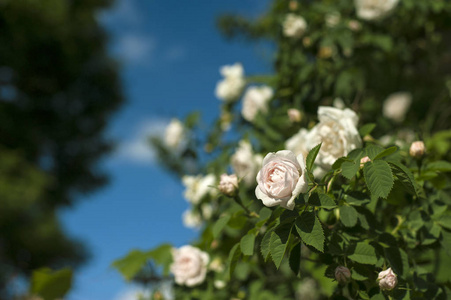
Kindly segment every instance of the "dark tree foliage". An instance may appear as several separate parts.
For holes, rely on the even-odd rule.
[[[99,160],[111,149],[111,143],[102,134],[111,116],[123,101],[116,64],[108,56],[106,50],[106,35],[96,17],[96,13],[110,4],[110,0],[86,0],[80,1],[62,0],[0,0],[0,204],[0,287],[5,286],[12,275],[28,275],[32,269],[44,266],[57,267],[77,264],[85,260],[86,252],[80,243],[67,237],[60,225],[56,215],[58,208],[71,206],[80,196],[96,189],[107,183],[107,177],[98,167]]]

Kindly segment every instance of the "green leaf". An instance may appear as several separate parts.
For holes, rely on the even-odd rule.
[[[342,167],[342,164],[347,161],[348,162],[352,162],[354,161],[346,157],[340,157],[340,158],[336,160],[332,166],[332,169],[335,170],[336,170]]]
[[[446,229],[451,229],[451,216],[449,215],[441,215],[437,221],[438,225],[439,224],[443,227],[448,228]]]
[[[299,276],[300,274],[301,251],[301,243],[297,243],[293,248],[290,253],[289,261],[289,265],[291,269],[296,276]]]
[[[374,247],[368,244],[361,242],[358,243],[354,245],[356,246],[350,248],[350,252],[351,254],[347,257],[350,259],[358,263],[365,264],[369,264],[373,265],[376,264],[377,260],[375,251]]]
[[[376,126],[377,125],[373,123],[369,123],[362,126],[359,130],[359,135],[363,137],[371,133]]]
[[[271,235],[270,242],[270,253],[276,267],[279,268],[285,254],[289,241],[291,233],[292,225],[293,224],[287,223],[282,224],[273,231]]]
[[[172,262],[172,245],[168,244],[163,244],[158,247],[148,252],[148,258],[152,259],[156,264],[164,266],[163,267],[163,272],[164,276],[169,274],[170,265]]]
[[[368,157],[373,161],[378,154],[384,151],[384,148],[380,146],[376,145],[369,145],[369,146],[365,148],[365,152]]]
[[[442,230],[441,232],[441,236],[440,243],[449,256],[451,256],[451,232],[445,231],[447,230]]]
[[[349,180],[353,178],[358,171],[360,167],[360,163],[354,161],[350,162],[351,161],[344,161],[341,167],[342,169],[342,175]]]
[[[230,215],[224,215],[219,218],[219,219],[214,225],[212,230],[213,236],[215,239],[220,235],[218,234],[222,231],[229,221],[231,217]]]
[[[340,214],[340,220],[343,224],[344,226],[348,227],[352,227],[356,225],[357,223],[358,218],[358,214],[354,207],[350,206],[341,206],[339,210]]]
[[[60,298],[63,298],[70,289],[72,284],[72,271],[67,268],[57,271],[53,271],[47,268],[42,268],[44,269],[39,269],[33,272],[31,280],[31,286],[30,290],[31,294],[37,295],[41,297],[45,300],[52,300]]]
[[[451,170],[451,163],[446,161],[436,161],[426,165],[426,170],[431,171],[450,172]]]
[[[149,259],[149,253],[138,250],[132,250],[123,258],[117,260],[112,263],[112,266],[118,270],[123,276],[125,280],[129,281],[141,270],[144,265]]]
[[[267,261],[270,251],[270,242],[271,236],[275,228],[272,228],[268,230],[261,241],[260,250],[265,261]]]
[[[389,165],[393,173],[396,177],[401,183],[404,187],[410,194],[417,195],[418,188],[412,173],[411,173],[409,169],[402,165],[391,162],[389,162]]]
[[[364,169],[364,175],[366,183],[372,195],[376,197],[387,198],[393,186],[394,181],[392,173],[390,167],[386,161],[380,160],[376,160],[365,164]]]
[[[398,147],[397,146],[393,146],[393,147],[388,148],[384,150],[378,154],[374,157],[374,160],[383,158],[384,157],[388,156],[398,151]]]
[[[308,171],[311,171],[313,167],[314,162],[319,152],[320,148],[322,144],[321,142],[320,144],[319,144],[310,150],[307,156],[306,161],[306,167]]]
[[[319,193],[312,193],[308,199],[308,204],[311,205],[321,207],[327,209],[334,209],[332,208],[338,207],[337,206],[334,200],[329,196],[325,194]]]
[[[241,238],[240,244],[241,252],[245,255],[252,256],[254,252],[254,246],[256,235],[253,233],[249,233],[247,234]]]
[[[324,251],[324,244],[325,238],[322,227],[314,212],[303,212],[301,216],[297,218],[295,223],[297,231],[302,240],[305,244],[310,245],[322,252]]]
[[[228,271],[229,277],[232,277],[234,271],[237,263],[241,255],[241,251],[239,249],[240,243],[236,243],[232,248],[229,253],[228,261],[229,273]]]

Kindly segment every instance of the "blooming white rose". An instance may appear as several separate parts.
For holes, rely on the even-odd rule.
[[[220,191],[226,195],[233,196],[236,191],[238,188],[238,179],[236,175],[234,174],[230,175],[224,174],[222,174],[220,178],[220,182],[218,188]]]
[[[290,14],[287,14],[283,23],[283,34],[287,37],[294,38],[298,38],[302,36],[305,32],[307,28],[307,24],[304,18],[300,16],[293,13],[288,13]]]
[[[406,92],[398,92],[392,94],[388,96],[383,105],[383,115],[387,118],[391,119],[399,123],[404,121],[407,112],[410,107],[412,101],[412,97],[410,93]]]
[[[308,154],[309,149],[307,149],[308,145],[307,140],[309,133],[307,129],[303,128],[301,128],[298,133],[297,133],[290,138],[285,142],[285,147],[286,149],[291,151],[296,155],[302,154],[305,158]]]
[[[293,210],[295,203],[295,198],[301,193],[307,191],[308,187],[307,179],[305,175],[306,169],[303,154],[297,156],[292,152],[288,150],[283,150],[275,153],[269,153],[265,156],[261,170],[257,174],[257,181],[258,185],[255,191],[256,197],[262,201],[264,205],[270,207],[278,205],[288,209]]]
[[[205,203],[201,205],[202,217],[206,220],[212,219],[211,218],[213,214],[213,206],[209,203]]]
[[[370,21],[382,18],[392,11],[395,7],[398,4],[399,0],[355,0],[355,4],[357,15],[359,18]]]
[[[177,119],[172,119],[168,126],[166,127],[164,140],[166,145],[170,148],[174,149],[180,146],[183,141],[185,137],[185,130],[183,124]]]
[[[341,20],[341,14],[338,12],[333,12],[326,14],[325,19],[326,26],[332,28],[339,24],[339,23]]]
[[[231,158],[231,163],[236,175],[243,180],[244,183],[249,186],[255,183],[255,177],[258,171],[262,161],[262,156],[254,153],[251,145],[248,141],[241,140],[238,148]]]
[[[185,245],[178,249],[172,249],[173,262],[170,267],[171,272],[173,273],[175,278],[175,282],[180,285],[185,285],[189,287],[201,284],[205,279],[207,271],[207,267],[209,260],[209,255],[199,249],[189,245]]]
[[[273,91],[270,87],[266,86],[257,87],[249,87],[246,91],[243,98],[242,110],[241,111],[243,118],[250,122],[252,122],[259,111],[266,113],[269,100],[273,97]]]
[[[318,110],[319,123],[312,128],[306,138],[308,145],[308,150],[323,142],[315,162],[322,168],[325,170],[329,170],[334,162],[339,158],[346,155],[352,150],[362,146],[362,141],[356,126],[358,122],[358,117],[355,112],[349,109],[342,110],[337,108],[320,106]]]
[[[397,284],[397,277],[395,273],[393,272],[391,268],[388,268],[388,269],[379,273],[378,276],[379,285],[382,290],[391,290],[395,288]]]
[[[215,191],[211,186],[215,186],[216,180],[215,176],[213,174],[209,174],[205,176],[198,175],[194,176],[187,175],[182,177],[182,182],[186,188],[184,193],[184,197],[190,202],[194,204],[198,204],[206,194],[214,195]]]
[[[202,226],[202,221],[200,216],[199,214],[192,211],[192,210],[189,209],[185,211],[182,216],[183,224],[188,228],[200,228],[201,224]]]
[[[240,96],[245,85],[244,71],[242,66],[240,63],[236,63],[233,65],[227,65],[220,68],[220,73],[225,78],[217,83],[215,91],[216,97],[224,101],[229,102],[237,100]]]
[[[350,270],[346,267],[342,266],[338,266],[335,270],[335,279],[341,284],[346,284],[351,278],[351,274]]]

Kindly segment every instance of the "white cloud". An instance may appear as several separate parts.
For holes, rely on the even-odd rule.
[[[143,121],[139,124],[134,131],[135,132],[132,136],[131,139],[123,141],[119,146],[114,157],[122,161],[137,163],[143,163],[154,164],[156,157],[156,155],[149,142],[149,138],[155,136],[162,138],[166,128],[170,121],[167,119],[155,119]]]
[[[150,63],[153,52],[155,48],[155,40],[151,37],[143,34],[135,33],[126,33],[121,35],[120,35],[119,39],[114,43],[113,49],[113,53],[121,60],[125,63],[132,64],[146,64]]]

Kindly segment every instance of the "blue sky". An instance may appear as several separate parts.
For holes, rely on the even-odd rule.
[[[215,27],[215,19],[218,14],[232,12],[254,17],[265,9],[267,1],[257,0],[233,0],[223,1],[201,0],[191,1],[169,0],[162,1],[138,0],[119,0],[110,10],[100,13],[99,18],[110,34],[110,52],[121,61],[121,75],[127,103],[114,117],[107,134],[118,141],[117,150],[103,161],[103,166],[111,175],[111,183],[100,191],[81,200],[75,208],[61,212],[61,219],[68,233],[83,240],[92,251],[92,260],[77,272],[73,290],[69,296],[69,300],[112,300],[125,299],[122,295],[132,288],[110,266],[111,262],[133,249],[149,249],[166,241],[178,247],[194,239],[197,233],[183,226],[181,216],[188,205],[182,196],[183,190],[181,183],[156,164],[154,155],[144,141],[148,135],[161,132],[172,117],[182,118],[194,110],[200,110],[204,121],[208,123],[219,115],[219,101],[214,96],[215,83],[220,79],[219,66],[239,62],[243,63],[246,74],[267,73],[271,71],[271,54],[254,45],[227,41],[221,36]]]

